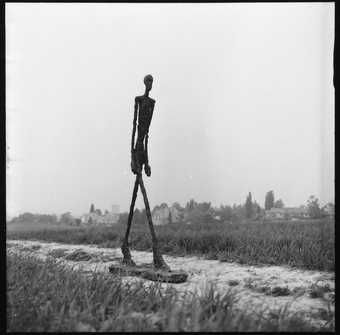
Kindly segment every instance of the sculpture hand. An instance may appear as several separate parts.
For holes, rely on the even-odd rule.
[[[145,164],[144,169],[147,176],[150,177],[151,175],[151,168],[149,164]]]
[[[132,150],[131,153],[131,169],[134,174],[138,173],[137,172],[137,167],[136,163],[135,154]]]

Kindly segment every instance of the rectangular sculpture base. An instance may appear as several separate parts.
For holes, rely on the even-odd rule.
[[[164,282],[171,283],[182,283],[186,281],[188,276],[186,272],[180,271],[167,271],[156,269],[151,265],[147,264],[134,266],[129,266],[122,264],[113,264],[109,266],[109,271],[114,274],[118,274],[122,276],[138,276],[148,280]]]

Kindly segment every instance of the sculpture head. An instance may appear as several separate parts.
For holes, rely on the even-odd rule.
[[[152,88],[153,79],[152,75],[148,74],[150,75],[146,75],[144,78],[144,83],[147,91],[150,91]]]

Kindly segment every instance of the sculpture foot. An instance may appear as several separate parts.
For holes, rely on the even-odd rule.
[[[122,254],[123,252],[123,257],[122,264],[130,266],[136,266],[135,262],[133,261],[131,256],[130,251],[127,245],[123,244],[123,246],[121,248]]]
[[[123,258],[122,263],[122,264],[133,267],[136,267],[136,263],[130,258],[131,259],[127,258]]]
[[[155,268],[160,270],[169,272],[171,271],[170,267],[166,264],[162,256],[160,255],[155,255],[154,253],[154,262],[153,260],[154,266]]]

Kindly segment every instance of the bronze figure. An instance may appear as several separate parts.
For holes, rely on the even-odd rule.
[[[149,93],[152,88],[153,78],[150,74],[144,77],[145,91],[144,95],[135,97],[133,127],[131,145],[131,170],[136,176],[128,219],[126,232],[121,249],[123,254],[123,264],[132,266],[136,266],[131,256],[128,244],[128,239],[131,226],[135,202],[137,196],[138,186],[140,186],[144,200],[148,222],[152,238],[153,252],[153,261],[155,268],[165,270],[171,270],[165,262],[159,250],[156,236],[153,224],[148,200],[142,177],[143,166],[146,174],[149,178],[151,175],[151,170],[148,157],[148,138],[149,128],[154,110],[155,100],[149,97]],[[137,140],[135,145],[135,141],[136,125],[137,127]]]

